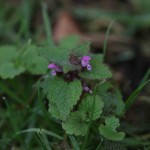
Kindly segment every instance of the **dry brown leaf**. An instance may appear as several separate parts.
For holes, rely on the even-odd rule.
[[[81,33],[81,32],[78,26],[77,25],[77,24],[70,14],[66,12],[61,12],[58,17],[55,25],[53,31],[53,37],[55,42],[58,42],[65,37],[71,35],[80,35]]]

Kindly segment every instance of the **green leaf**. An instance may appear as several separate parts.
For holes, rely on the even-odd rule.
[[[55,63],[60,66],[64,68],[64,66],[67,71],[72,67],[70,66],[72,66],[69,61],[69,53],[68,49],[63,48],[59,47],[44,47],[42,48],[41,48],[38,50],[40,55],[45,58],[50,62]]]
[[[114,130],[118,127],[120,126],[119,119],[113,116],[109,117],[107,117],[105,121],[105,124],[110,127]]]
[[[92,67],[92,69],[93,70],[89,71],[87,69],[82,72],[79,74],[82,78],[93,79],[93,80],[96,79],[100,79],[98,80],[110,78],[112,75],[109,69],[106,65],[101,63],[102,59],[101,61],[101,57],[99,60],[98,57],[95,58],[91,59],[90,63]]]
[[[60,46],[54,47],[55,46],[47,47],[43,47],[39,48],[39,54],[45,58],[50,62],[56,63],[56,64],[61,66],[62,67],[64,72],[66,73],[70,70],[77,70],[81,69],[81,67],[80,65],[76,66],[71,64],[70,61],[70,56],[73,55],[74,55],[79,58],[83,56],[83,55],[87,55],[89,51],[90,46],[90,42],[87,42],[81,43],[77,45],[76,44],[76,43],[70,43],[70,44],[68,43],[69,39],[69,36],[67,40],[66,38],[67,43],[62,44],[61,42]],[[71,40],[74,38],[70,39]],[[74,41],[76,42],[76,40]]]
[[[90,119],[91,113],[92,108],[93,110],[92,105],[94,100],[94,96],[87,95],[85,98],[83,98],[81,103],[79,107],[79,111],[83,111],[87,116],[89,120]],[[99,118],[101,113],[102,113],[102,109],[104,105],[100,97],[97,95],[95,98],[95,104],[93,113],[93,117],[92,120],[95,120]]]
[[[17,57],[17,51],[15,46],[11,45],[3,45],[5,46],[0,46],[0,65],[2,65],[4,63],[12,61]]]
[[[125,105],[122,99],[118,96],[114,94],[108,92],[106,93],[105,93],[101,96],[104,103],[104,111],[107,115],[108,112],[108,114],[110,113],[115,114],[119,116],[120,116],[124,113],[125,109]]]
[[[66,130],[67,134],[73,134],[77,136],[80,135],[84,136],[86,134],[88,127],[88,123],[86,121],[86,116],[84,112],[78,111],[76,112],[72,112],[69,117],[66,121],[66,122],[62,124],[63,129]]]
[[[82,88],[81,83],[79,80],[75,80],[71,82],[66,82],[62,79],[55,77],[50,81],[48,91],[48,96],[49,101],[55,103],[62,119],[62,120],[66,120],[66,119],[69,115],[70,111],[77,102],[79,99],[82,92]]]
[[[99,64],[103,63],[104,58],[103,60],[103,54],[90,54],[92,59],[91,62],[95,64],[97,64],[95,63]]]
[[[29,71],[33,74],[45,74],[47,70],[48,62],[46,59],[38,55],[38,52],[36,46],[31,45],[31,46],[28,47],[26,51],[22,54],[21,59],[22,62],[28,71]]]
[[[43,81],[41,81],[36,85],[42,88],[42,92],[43,96],[46,96],[47,95],[49,90],[49,86],[51,85],[51,79],[53,78],[49,78],[52,76],[48,77],[50,76],[46,77],[45,77]]]
[[[15,64],[10,62],[7,62],[3,64],[0,66],[0,77],[4,79],[10,78],[11,79],[25,71],[25,68],[21,66],[15,66]]]
[[[91,42],[87,41],[82,43],[81,43],[76,46],[72,49],[71,48],[71,52],[77,55],[77,56],[81,56],[81,57],[85,55],[88,55],[89,54],[90,46]]]
[[[43,47],[39,48],[39,54],[45,58],[50,62],[55,63],[63,68],[64,73],[67,73],[68,71],[75,70],[79,70],[81,69],[81,65],[74,65],[70,62],[70,58],[72,55],[76,57],[77,57],[77,59],[81,58],[83,55],[87,55],[89,51],[90,46],[90,42],[85,42],[78,44],[79,40],[79,38],[75,36],[71,37],[68,37],[65,39],[61,41],[60,45],[56,47],[56,46]]]
[[[49,109],[48,110],[50,114],[51,112],[52,117],[57,118],[55,119],[60,119],[61,121],[62,118],[59,111],[57,106],[56,103],[52,102],[49,102]]]
[[[116,116],[120,116],[124,114],[125,110],[125,105],[123,101],[122,96],[119,90],[114,90],[114,89],[111,83],[110,82],[106,82],[98,86],[98,89],[97,94],[101,97],[103,102],[104,102],[104,110],[103,108],[104,115],[113,114],[118,115]],[[109,90],[111,91],[108,91]]]
[[[118,141],[122,140],[125,136],[124,132],[117,132],[116,128],[120,126],[119,119],[114,117],[115,116],[110,116],[112,117],[107,117],[105,121],[105,125],[100,125],[99,130],[100,134],[104,136],[106,138],[113,141]]]

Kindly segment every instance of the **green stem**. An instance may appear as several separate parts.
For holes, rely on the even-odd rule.
[[[87,144],[89,136],[90,130],[92,123],[93,116],[94,112],[95,102],[97,90],[97,88],[96,86],[94,93],[94,100],[92,106],[91,115],[90,116],[90,120],[87,131],[83,144],[81,150],[85,150],[85,148]]]

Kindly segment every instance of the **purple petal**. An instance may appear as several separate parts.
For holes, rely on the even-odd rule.
[[[83,56],[82,59],[83,61],[88,62],[90,62],[88,61],[92,58],[89,56]]]
[[[87,62],[83,60],[82,59],[81,63],[83,67],[86,67],[87,66],[89,62]]]
[[[91,71],[92,69],[91,65],[89,63],[87,66],[87,70]]]
[[[84,88],[83,86],[84,91],[88,92],[90,90],[89,87],[85,86]]]
[[[51,73],[54,77],[56,75],[56,71],[54,70],[52,70]]]
[[[52,63],[48,65],[48,68],[52,69],[56,69],[58,66],[56,64]]]
[[[87,67],[91,58],[90,56],[83,56],[82,59],[81,63],[83,67]]]

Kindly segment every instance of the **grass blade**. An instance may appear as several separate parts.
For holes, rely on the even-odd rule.
[[[125,103],[125,111],[126,111],[132,106],[136,99],[136,98],[141,91],[150,81],[150,80],[149,80],[145,82],[140,85],[128,98]]]
[[[7,108],[8,114],[10,121],[11,124],[13,129],[13,133],[18,132],[16,131],[20,130],[18,125],[18,121],[17,120],[16,115],[15,115],[11,105],[9,104],[7,100],[5,100],[5,103]],[[24,141],[23,141],[22,137],[18,136],[20,137],[15,138],[20,142],[21,146],[21,149],[24,149],[22,150],[26,149],[26,146],[22,147],[24,145]],[[10,137],[13,138],[13,137],[14,136]]]
[[[25,103],[13,92],[4,84],[2,84],[4,83],[0,81],[0,88],[2,91],[3,92],[8,95],[18,103],[23,105]]]
[[[125,103],[125,111],[126,111],[131,107],[134,102],[135,102],[136,98],[143,88],[150,82],[149,78],[150,74],[150,68],[149,68],[141,81],[139,86],[128,98]]]
[[[37,135],[40,141],[40,145],[42,145],[43,149],[48,150],[52,150],[46,136],[44,134],[38,133],[37,134]]]
[[[150,75],[150,68],[149,68],[143,78],[141,82],[140,81],[140,85],[147,81],[149,79]]]
[[[95,150],[100,150],[102,142],[103,142],[103,138],[99,143]]]
[[[111,28],[114,22],[113,20],[109,25],[107,30],[106,33],[103,46],[103,52],[104,58],[106,53],[107,47],[107,42],[110,31]]]
[[[80,150],[80,148],[74,136],[70,135],[69,134],[69,138],[72,144],[74,150]]]
[[[47,36],[47,42],[51,45],[53,45],[52,33],[51,28],[50,18],[48,16],[47,7],[46,3],[42,3],[42,12],[44,24],[45,32]]]
[[[33,132],[34,134],[34,132],[43,134],[43,133],[56,138],[60,140],[62,140],[62,137],[55,133],[44,129],[36,128],[32,128],[30,129],[23,130],[21,131],[16,133],[16,134],[20,134],[24,133]]]

